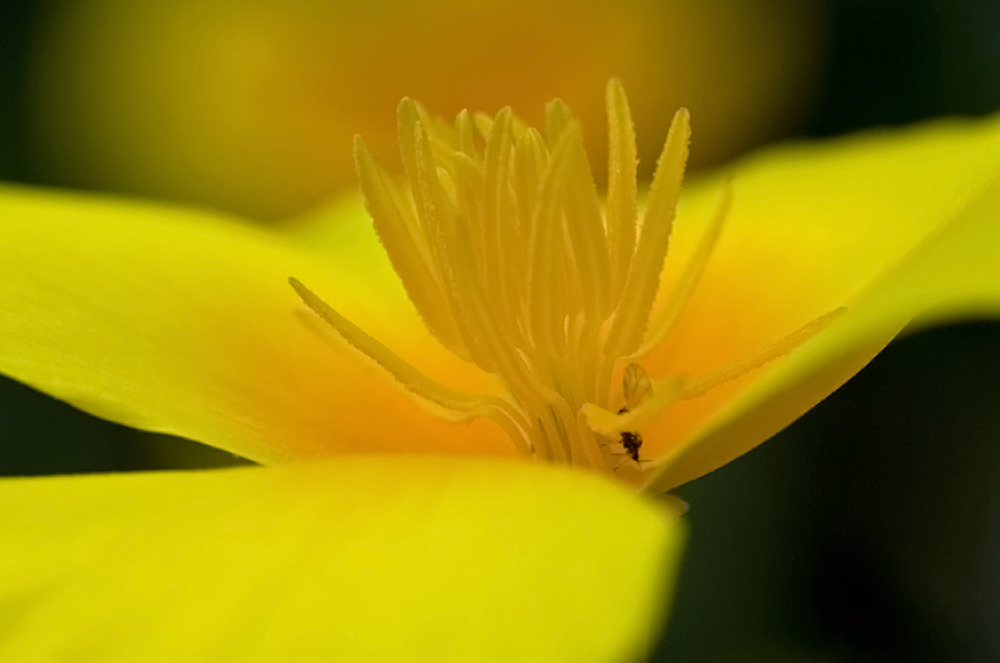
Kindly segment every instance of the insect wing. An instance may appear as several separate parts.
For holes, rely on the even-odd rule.
[[[622,388],[625,406],[628,410],[632,410],[648,397],[652,392],[652,388],[651,379],[643,368],[638,364],[634,363],[630,363],[626,368],[623,375]]]

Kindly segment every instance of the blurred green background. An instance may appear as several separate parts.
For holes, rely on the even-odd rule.
[[[394,103],[409,93],[446,116],[464,105],[491,111],[508,102],[530,121],[549,97],[560,94],[584,117],[594,161],[603,159],[603,82],[611,73],[622,76],[633,102],[644,165],[649,166],[674,107],[683,104],[693,109],[695,165],[707,169],[770,141],[831,135],[951,114],[976,115],[1000,110],[1000,3],[990,0],[791,1],[773,0],[510,2],[491,8],[440,0],[420,6],[399,2],[227,2],[90,0],[0,2],[0,178],[177,200],[240,212],[260,223],[277,223],[351,184],[350,136],[361,130],[382,158],[392,160]],[[692,536],[676,601],[656,661],[998,661],[1000,648],[1000,324],[969,321],[898,340],[846,386],[768,444],[680,491],[690,503]],[[0,379],[0,475],[216,466],[239,462],[229,455],[185,441],[146,435],[89,417],[12,381]]]

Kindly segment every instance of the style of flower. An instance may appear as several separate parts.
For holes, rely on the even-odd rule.
[[[508,109],[493,118],[462,113],[451,127],[404,100],[399,112],[404,179],[384,174],[361,141],[355,146],[362,188],[376,230],[353,197],[279,232],[192,210],[15,187],[0,189],[0,371],[101,417],[212,444],[273,467],[187,473],[0,481],[0,658],[8,660],[80,659],[292,660],[327,656],[459,660],[485,650],[504,660],[619,660],[642,652],[656,632],[684,534],[676,511],[625,490],[632,483],[655,495],[718,467],[763,441],[843,383],[908,323],[996,314],[1000,300],[1000,184],[1000,127],[996,120],[945,123],[819,145],[782,147],[687,188],[674,216],[688,143],[687,113],[675,116],[640,223],[631,120],[621,86],[608,85],[610,166],[607,202],[602,209],[574,118],[559,101],[549,105],[545,135],[522,125]]]

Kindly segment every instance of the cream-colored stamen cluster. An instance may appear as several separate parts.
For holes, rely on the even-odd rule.
[[[683,108],[675,115],[660,157],[641,224],[637,219],[636,152],[633,124],[622,85],[613,79],[606,88],[609,135],[608,191],[603,208],[585,152],[579,122],[559,99],[547,105],[545,133],[527,127],[506,107],[494,117],[461,112],[452,125],[432,117],[414,101],[405,98],[398,108],[398,134],[406,178],[396,179],[382,171],[359,136],[354,148],[361,188],[378,235],[409,296],[430,332],[450,351],[500,378],[509,390],[505,397],[472,395],[450,389],[431,380],[348,321],[293,278],[292,283],[307,305],[335,328],[345,340],[380,364],[410,391],[456,421],[485,415],[500,424],[523,453],[545,460],[587,466],[641,480],[641,468],[623,457],[617,434],[624,430],[634,430],[697,386],[702,392],[731,377],[728,372],[693,383],[676,378],[654,380],[646,402],[621,415],[610,409],[612,373],[620,361],[641,356],[670,330],[708,263],[732,199],[728,187],[700,243],[656,319],[647,330],[665,259],[688,153],[689,115]],[[732,370],[743,372],[789,350],[801,341],[791,338]]]

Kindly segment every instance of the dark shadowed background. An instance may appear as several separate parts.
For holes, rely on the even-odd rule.
[[[1000,323],[969,321],[905,337],[892,345],[853,380],[779,436],[737,461],[681,489],[690,506],[691,539],[672,616],[656,655],[661,661],[1000,661]],[[736,128],[726,142],[705,147],[699,165],[708,168],[763,143],[786,138],[836,135],[868,127],[903,124],[948,114],[977,115],[1000,110],[1000,4],[992,0],[834,0],[808,3],[750,0],[742,4],[768,19],[752,29],[789,49],[755,73],[720,65],[700,87],[679,76],[676,89],[690,91],[710,123]],[[185,153],[163,153],[140,117],[118,117],[121,135],[89,134],[88,106],[65,90],[99,88],[80,64],[77,80],[61,79],[60,54],[45,45],[79,24],[99,32],[105,23],[68,20],[78,8],[100,2],[7,1],[0,3],[0,175],[9,180],[123,192],[217,205],[266,220],[293,212],[345,184],[333,165],[314,155],[289,162],[297,180],[275,184],[273,197],[248,202],[239,192],[279,178],[248,170],[243,181],[225,181],[226,165],[190,156],[204,182],[220,177],[218,186],[201,188],[175,175],[188,169]],[[100,421],[11,381],[0,379],[0,474],[13,475],[215,466],[237,462],[230,455],[182,440],[166,440]],[[749,93],[728,98],[720,92],[754,75],[757,86],[774,85],[782,104],[770,105]],[[433,70],[423,79],[394,79],[384,84],[391,99],[409,84],[436,100]],[[133,176],[141,160],[180,164],[176,172],[164,165],[161,176]],[[747,48],[747,67],[754,67],[754,43],[733,33],[717,46]],[[607,67],[636,67],[630,92],[643,85],[642,68],[617,53]],[[692,18],[709,36],[689,48],[713,46],[709,27],[727,13]],[[122,79],[130,77],[126,43],[118,52]],[[369,118],[342,117],[351,134]],[[88,34],[61,40],[86,50]],[[600,63],[579,80],[608,75]],[[469,92],[488,105],[495,101],[479,87]],[[105,70],[100,85],[115,85],[114,68]],[[746,102],[745,125],[730,106]],[[580,85],[600,101],[601,86]],[[677,62],[698,74],[699,60]],[[764,67],[787,67],[780,76],[768,74]],[[332,130],[323,150],[339,144]],[[566,76],[553,78],[573,94]],[[653,48],[645,57],[669,57]],[[650,6],[634,3],[643,17]]]

